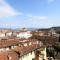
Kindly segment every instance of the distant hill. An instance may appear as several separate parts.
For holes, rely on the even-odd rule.
[[[60,32],[60,27],[59,26],[57,27],[46,28],[38,28],[40,29],[36,28],[27,28],[27,30],[32,31],[37,31],[35,30],[42,31],[48,31],[52,29],[53,29],[57,32]],[[14,30],[19,31],[20,29],[21,28],[17,28],[15,29],[11,28],[11,30]],[[0,30],[4,30],[2,29],[6,30],[4,29],[10,30],[10,28],[0,28]]]
[[[32,31],[36,31],[38,29],[36,28],[27,28],[27,30]]]
[[[38,31],[48,31],[52,29],[53,29],[57,32],[60,32],[60,27],[50,27],[52,28],[48,28],[38,29]]]
[[[49,31],[51,29],[49,28],[45,28],[41,29],[38,29],[38,31]]]
[[[53,29],[58,33],[60,33],[60,27],[52,27],[52,29]]]
[[[60,30],[60,27],[52,27],[52,29],[59,30]]]

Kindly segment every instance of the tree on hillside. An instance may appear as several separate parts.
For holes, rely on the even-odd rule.
[[[56,54],[57,56],[59,51],[60,53],[60,43],[58,42],[59,43],[55,43],[53,46],[54,49],[56,50],[57,54]]]

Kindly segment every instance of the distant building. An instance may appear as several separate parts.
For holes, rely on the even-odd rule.
[[[45,36],[45,32],[43,31],[35,31],[31,33],[34,35],[41,36]]]
[[[0,33],[0,38],[7,36],[5,34],[5,33]]]
[[[13,35],[13,32],[12,31],[8,31],[7,33],[6,31],[6,36],[9,37]]]
[[[8,31],[5,30],[0,30],[0,38],[2,38],[6,36],[6,32]]]
[[[8,37],[12,36],[13,32],[10,30],[0,30],[0,38]]]
[[[17,37],[22,38],[26,38],[26,39],[32,36],[31,31],[28,31],[28,30],[24,28],[22,29],[21,30],[17,35]]]
[[[39,31],[39,36],[44,36],[45,34],[45,32],[41,31]]]
[[[54,36],[58,37],[59,35],[59,33],[58,35],[54,29],[52,29],[48,32],[48,36]]]

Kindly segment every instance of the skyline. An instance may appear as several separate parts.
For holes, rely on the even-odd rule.
[[[17,0],[19,1],[15,0],[0,0],[0,27],[5,27],[3,28],[7,27],[6,28],[12,27],[10,28],[20,28],[24,27],[31,28],[29,27],[36,28],[47,28],[55,26],[60,26],[60,22],[59,24],[60,20],[60,16],[59,18],[60,12],[60,7],[59,9],[60,3],[59,4],[60,0]]]

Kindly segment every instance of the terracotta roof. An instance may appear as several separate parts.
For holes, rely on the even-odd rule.
[[[11,46],[18,44],[23,43],[33,42],[37,40],[31,39],[21,39],[15,38],[13,39],[7,39],[3,40],[5,39],[1,40],[0,41],[0,48],[3,48]]]
[[[30,46],[18,46],[12,50],[4,51],[5,52],[0,52],[0,60],[18,60],[19,58],[18,52],[20,55],[20,56],[24,56],[23,55],[28,53],[40,47],[39,45],[34,44]]]
[[[3,51],[5,52],[0,52],[0,60],[18,60],[18,54],[16,52],[12,51]]]
[[[7,46],[12,46],[19,43],[19,40],[15,40],[17,39],[13,40],[15,39],[11,39],[7,40],[0,40],[0,48],[9,47]]]
[[[26,54],[38,48],[39,48],[41,47],[37,44],[31,44],[33,45],[28,46],[30,45],[26,46],[21,46],[23,45],[19,46],[18,46],[13,49],[6,51],[0,52],[0,60],[18,60],[18,56],[21,56]],[[0,48],[5,47],[6,47],[16,44],[20,43],[21,41],[25,41],[20,39],[15,38],[15,39],[4,40],[0,40]],[[24,42],[29,42],[29,41],[33,42],[37,40],[32,39],[34,40],[30,39],[28,39]]]
[[[21,56],[30,52],[40,47],[39,45],[34,44],[30,46],[16,46],[18,47],[14,48],[14,51],[18,52],[19,54],[20,52],[20,56]]]

